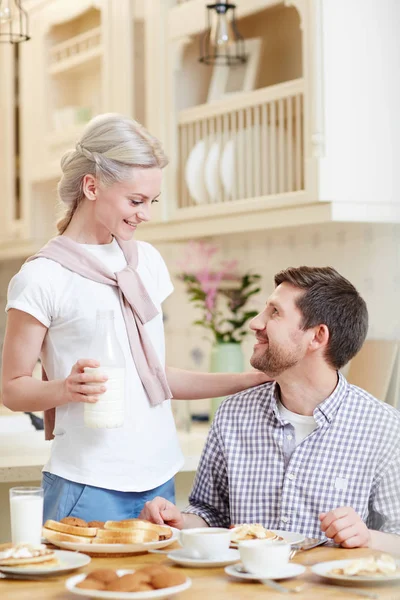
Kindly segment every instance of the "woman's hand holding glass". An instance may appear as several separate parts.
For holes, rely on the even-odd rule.
[[[65,403],[76,402],[80,402],[93,403],[97,402],[99,396],[105,392],[107,388],[104,384],[107,381],[108,377],[100,372],[92,372],[94,371],[85,372],[85,368],[89,367],[91,369],[99,367],[100,363],[96,360],[92,359],[79,359],[72,367],[70,375],[64,380],[63,385],[64,389]]]

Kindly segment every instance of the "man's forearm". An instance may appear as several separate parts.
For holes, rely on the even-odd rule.
[[[400,535],[386,533],[374,530],[370,530],[370,542],[369,547],[373,549],[380,550],[389,553],[396,554],[400,556]]]
[[[184,523],[183,528],[184,529],[194,528],[201,527],[208,527],[208,525],[206,521],[198,515],[190,513],[182,513]]]
[[[267,380],[266,375],[260,372],[232,373],[203,373],[179,369],[171,367],[166,367],[166,373],[168,382],[175,400],[181,399],[190,400],[231,395],[254,386],[264,383]]]

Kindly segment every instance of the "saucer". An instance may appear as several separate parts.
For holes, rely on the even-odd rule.
[[[253,574],[240,570],[244,568],[242,563],[238,563],[225,568],[225,572],[229,575],[237,579],[245,580],[258,581],[265,579],[271,579],[275,580],[292,578],[304,573],[306,569],[303,565],[292,563],[287,564],[284,568],[276,572],[275,574],[266,576],[261,574]]]
[[[224,555],[218,558],[194,558],[187,555],[183,549],[178,549],[170,552],[167,557],[174,562],[180,565],[194,568],[209,567],[223,567],[227,565],[230,565],[240,560],[240,555],[238,550],[229,549]]]

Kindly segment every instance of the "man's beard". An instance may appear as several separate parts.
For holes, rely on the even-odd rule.
[[[272,377],[275,377],[297,364],[299,360],[299,353],[295,351],[287,352],[281,348],[273,348],[269,344],[264,353],[254,352],[250,360],[250,364],[256,369]]]

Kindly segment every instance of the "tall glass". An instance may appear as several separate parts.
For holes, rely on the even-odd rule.
[[[39,487],[14,487],[9,490],[10,498],[10,511],[12,544],[29,543],[33,545],[39,545],[41,542],[41,537],[43,518],[43,488]]]

